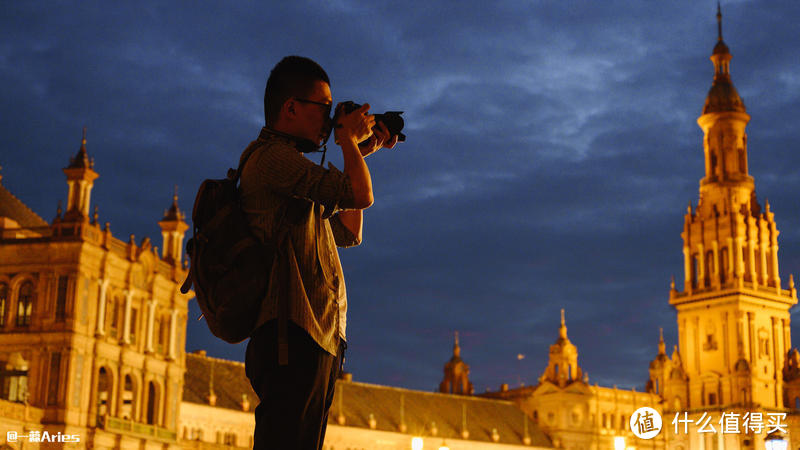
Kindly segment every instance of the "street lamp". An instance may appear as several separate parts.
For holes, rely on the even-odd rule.
[[[614,437],[614,449],[617,450],[624,450],[626,449],[625,438],[621,436],[618,436]]]
[[[771,433],[769,433],[765,439],[765,446],[766,450],[787,450],[788,444],[781,434],[776,430]]]
[[[411,446],[412,450],[423,450],[423,439],[420,437],[414,437],[411,442]]]

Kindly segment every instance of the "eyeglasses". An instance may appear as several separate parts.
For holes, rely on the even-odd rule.
[[[318,105],[323,107],[325,112],[326,117],[330,116],[330,113],[332,108],[332,104],[319,102],[306,99],[299,98],[295,98],[298,102]]]

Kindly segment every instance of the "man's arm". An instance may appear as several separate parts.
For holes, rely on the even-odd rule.
[[[363,145],[358,147],[363,158],[373,153],[382,147],[392,149],[397,142],[398,136],[391,136],[385,125],[381,121],[373,130],[373,136]],[[357,210],[345,210],[338,213],[339,220],[355,237],[357,246],[362,241],[363,218],[363,210],[359,209]]]
[[[341,224],[353,235],[354,239],[352,242],[341,243],[337,241],[337,245],[342,246],[349,246],[358,245],[362,242],[363,219],[363,210],[344,210],[339,212],[336,216]]]
[[[335,126],[335,135],[336,141],[342,149],[344,164],[344,173],[349,177],[354,197],[354,207],[358,210],[366,209],[374,203],[370,173],[357,143],[369,137],[372,133],[371,129],[375,122],[374,116],[366,114],[370,104],[365,104],[352,112],[343,116]],[[359,235],[361,226],[359,218],[358,223]]]

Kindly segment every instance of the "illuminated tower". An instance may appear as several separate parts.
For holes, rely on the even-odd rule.
[[[94,161],[88,157],[86,149],[86,128],[84,127],[83,132],[83,136],[80,148],[76,156],[70,159],[70,164],[63,170],[67,178],[68,187],[69,185],[67,208],[64,216],[64,220],[88,220],[89,213],[91,192],[94,180],[100,176],[94,170]]]
[[[450,360],[446,363],[444,370],[444,378],[440,384],[439,391],[445,393],[468,395],[473,394],[474,389],[472,384],[469,380],[469,366],[460,358],[460,349],[458,337],[458,332],[456,332],[453,351],[453,355]]]
[[[666,409],[720,411],[732,407],[753,408],[784,408],[783,379],[784,360],[791,347],[789,308],[798,302],[791,276],[786,290],[782,288],[778,264],[778,230],[768,202],[763,209],[756,199],[754,179],[748,173],[746,126],[750,118],[731,80],[730,71],[731,53],[722,38],[721,15],[718,10],[718,41],[710,58],[714,66],[714,78],[701,115],[697,121],[704,133],[705,176],[700,180],[699,199],[696,209],[689,205],[683,229],[684,279],[683,291],[671,288],[670,303],[677,311],[680,356],[679,367],[687,378],[666,393],[676,401],[666,403]]]
[[[162,231],[163,243],[162,258],[166,261],[180,265],[181,259],[181,253],[185,231],[189,228],[184,219],[184,215],[180,210],[178,206],[177,186],[176,186],[171,207],[165,211],[164,217],[158,223]]]
[[[548,366],[540,379],[541,381],[546,380],[558,386],[563,387],[575,381],[581,381],[583,376],[581,369],[578,365],[578,354],[576,346],[570,342],[567,336],[567,328],[565,324],[564,310],[562,308],[561,313],[561,321],[559,329],[559,337],[554,344],[550,346]]]

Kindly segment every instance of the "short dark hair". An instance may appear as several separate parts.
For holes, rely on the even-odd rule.
[[[328,75],[320,65],[309,58],[298,56],[286,56],[272,69],[265,88],[264,99],[264,106],[265,122],[267,126],[272,126],[277,119],[283,105],[290,97],[303,97],[309,94],[315,82],[322,81],[330,85]]]

